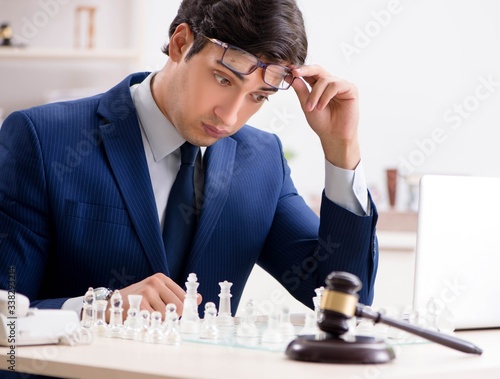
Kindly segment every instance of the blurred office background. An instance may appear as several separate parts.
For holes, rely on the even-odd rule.
[[[381,212],[381,247],[388,258],[381,257],[381,278],[393,277],[393,281],[379,284],[389,288],[401,276],[408,284],[402,286],[401,302],[405,302],[410,292],[411,264],[413,259],[418,195],[416,187],[421,174],[432,173],[490,176],[500,176],[500,106],[500,2],[493,0],[298,0],[304,15],[310,46],[308,63],[322,65],[334,74],[356,83],[360,93],[360,137],[367,182]],[[0,43],[14,45],[0,47],[0,106],[4,117],[14,110],[57,100],[84,96],[107,90],[133,71],[159,70],[167,60],[160,50],[167,37],[169,25],[176,13],[180,0],[0,0],[0,22],[5,27]],[[308,128],[294,92],[290,90],[275,95],[249,123],[279,135],[284,144],[297,188],[311,206],[317,209],[324,178],[323,156],[319,140]],[[389,206],[386,172],[389,168],[398,170],[395,206]],[[379,301],[385,303],[395,298],[386,297]],[[94,26],[89,36],[88,25]]]

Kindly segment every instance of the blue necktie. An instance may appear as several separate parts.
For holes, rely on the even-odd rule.
[[[169,270],[171,279],[175,281],[181,273],[182,265],[189,251],[195,232],[197,218],[195,204],[194,181],[194,163],[200,148],[186,142],[181,147],[181,165],[171,190],[168,200],[165,215],[165,221],[163,233],[163,237]]]

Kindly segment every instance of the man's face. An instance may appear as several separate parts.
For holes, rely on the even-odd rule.
[[[175,83],[173,88],[168,89],[169,93],[164,93],[168,101],[163,103],[163,111],[185,139],[196,145],[203,146],[211,145],[220,139],[236,133],[276,90],[263,82],[261,68],[248,75],[237,75],[220,63],[223,49],[212,43],[207,43],[201,51],[190,58],[187,62],[183,58],[175,67],[173,83]]]

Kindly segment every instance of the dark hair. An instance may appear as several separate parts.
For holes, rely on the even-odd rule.
[[[195,39],[186,59],[201,51],[207,42],[204,36],[215,38],[238,47],[274,63],[286,62],[295,65],[303,65],[307,55],[307,39],[302,14],[297,5],[295,0],[183,0],[179,8],[178,13],[169,28],[170,38],[179,24],[187,23],[193,32]],[[168,43],[161,50],[168,55]]]

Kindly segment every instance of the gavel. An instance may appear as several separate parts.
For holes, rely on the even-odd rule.
[[[348,321],[354,316],[369,319],[377,323],[382,323],[400,329],[428,340],[466,353],[482,355],[482,350],[477,346],[467,341],[445,334],[420,327],[404,322],[396,320],[373,310],[367,306],[359,303],[357,292],[363,287],[360,279],[351,273],[343,272],[333,272],[325,279],[326,285],[320,306],[320,315],[318,321],[318,328],[327,334],[321,338],[314,336],[299,337],[290,343],[286,350],[286,355],[293,359],[312,361],[347,363],[384,363],[394,358],[394,353],[391,348],[381,341],[360,336],[353,341],[346,341],[341,338],[349,329]]]

